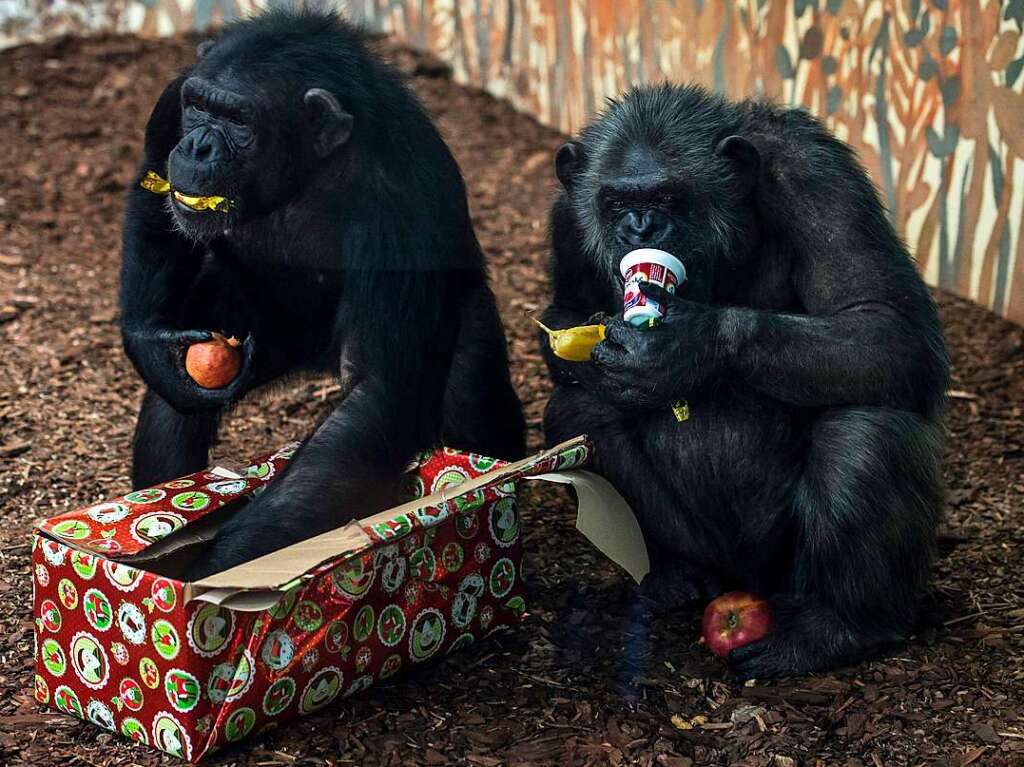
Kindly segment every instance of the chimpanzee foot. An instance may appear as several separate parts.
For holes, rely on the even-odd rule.
[[[788,675],[796,675],[813,671],[807,657],[801,658],[797,648],[790,643],[770,637],[733,649],[728,656],[731,674],[741,679],[762,679]]]
[[[679,565],[668,569],[651,571],[644,579],[640,587],[640,594],[643,599],[651,604],[652,608],[659,611],[672,611],[700,606],[717,596],[721,591],[721,586],[716,577],[691,566]]]
[[[840,647],[826,642],[805,641],[783,633],[775,633],[763,639],[731,650],[727,658],[732,674],[740,679],[764,679],[782,676],[793,676],[834,669],[838,667],[853,664],[875,655],[882,645]]]

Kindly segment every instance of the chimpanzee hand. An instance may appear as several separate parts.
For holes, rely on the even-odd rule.
[[[240,372],[227,386],[217,389],[210,389],[199,386],[189,375],[185,367],[185,357],[189,346],[211,340],[212,334],[207,331],[170,329],[166,328],[124,328],[124,344],[126,352],[146,383],[175,409],[184,413],[218,409],[239,399],[247,389],[252,377],[252,363],[254,355],[254,341],[251,335],[247,336],[242,347],[243,359]]]
[[[635,327],[620,319],[610,320],[606,326],[606,340],[595,347],[591,358],[600,376],[596,382],[599,391],[621,409],[653,409],[672,405],[716,378],[722,370],[726,354],[720,343],[719,332],[722,309],[681,299],[656,285],[642,282],[640,289],[644,294],[666,307],[666,315],[656,327]]]

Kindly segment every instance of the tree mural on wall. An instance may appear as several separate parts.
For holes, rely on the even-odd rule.
[[[419,29],[415,39],[450,60],[459,79],[491,89],[567,132],[578,128],[603,102],[636,82],[694,79],[731,97],[762,96],[808,108],[857,149],[872,174],[898,228],[908,240],[928,281],[972,298],[1018,320],[1024,320],[1024,242],[1021,219],[1024,214],[1024,75],[1024,0],[580,0],[422,0],[418,2],[356,3],[367,21],[379,29]]]
[[[483,87],[567,132],[577,129],[606,101],[635,83],[692,79],[734,98],[757,95],[808,108],[858,150],[928,280],[1024,322],[1024,0],[326,0],[374,30],[393,31],[419,47],[433,51],[451,62],[457,79]],[[251,11],[266,0],[82,0],[83,29],[110,26],[152,34],[206,27]],[[56,7],[41,0],[22,0],[38,32]],[[31,33],[9,23],[2,27],[9,41]]]

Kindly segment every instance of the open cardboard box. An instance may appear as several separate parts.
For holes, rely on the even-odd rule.
[[[580,527],[593,539],[613,540],[621,551],[622,524],[636,526],[627,506],[602,479],[573,470],[587,461],[592,447],[582,436],[514,464],[446,449],[422,455],[408,470],[409,502],[190,584],[176,578],[193,547],[202,546],[230,514],[243,512],[246,501],[281,474],[297,445],[266,456],[237,471],[217,467],[38,523],[33,544],[34,613],[36,618],[36,698],[43,703],[193,762],[214,749],[294,717],[319,710],[338,697],[353,694],[411,664],[422,663],[465,646],[498,629],[517,623],[526,611],[516,482],[527,477],[574,483],[585,504],[612,514]],[[634,551],[623,564],[640,578],[647,559]]]

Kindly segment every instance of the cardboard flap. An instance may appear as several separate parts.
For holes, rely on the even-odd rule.
[[[563,473],[536,475],[529,479],[572,485],[578,497],[577,529],[603,554],[628,572],[639,585],[650,570],[649,556],[643,533],[632,509],[609,481],[596,474],[585,471],[568,471]]]
[[[217,466],[149,488],[135,491],[109,501],[78,509],[38,522],[36,528],[42,534],[77,549],[104,557],[132,563],[155,558],[147,555],[152,548],[154,556],[187,541],[201,520],[231,503],[251,495],[280,474],[298,447],[297,443],[259,458],[239,471]]]
[[[280,601],[284,595],[281,590],[264,590],[242,591],[235,589],[212,589],[193,596],[186,589],[185,602],[194,599],[241,612],[260,612],[270,609]]]
[[[198,597],[208,589],[279,589],[295,580],[320,563],[342,555],[356,553],[370,545],[371,541],[357,521],[352,521],[342,528],[327,532],[213,575],[192,584],[194,596]]]
[[[457,485],[347,524],[342,527],[300,542],[190,584],[190,598],[201,598],[212,589],[263,590],[281,590],[327,563],[336,564],[367,549],[376,542],[438,524],[457,509],[459,500],[488,487],[504,485],[525,477],[570,469],[587,462],[591,448],[585,436],[580,436],[516,462],[503,465]]]

